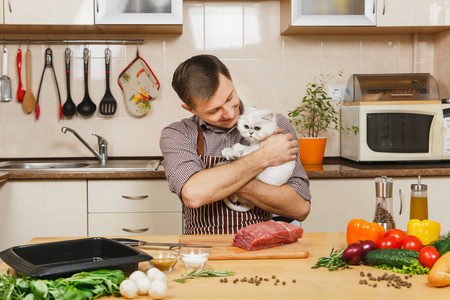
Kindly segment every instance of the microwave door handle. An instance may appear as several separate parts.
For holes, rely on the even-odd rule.
[[[392,97],[410,97],[415,95],[413,94],[408,93],[406,94],[402,94],[404,93],[400,94],[396,93],[397,94],[391,94]]]

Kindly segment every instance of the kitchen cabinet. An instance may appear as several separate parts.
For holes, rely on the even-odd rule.
[[[172,33],[181,33],[183,20],[183,0],[135,0],[131,1],[115,0],[95,0],[95,25],[103,32],[128,32],[132,33],[138,31],[143,31],[149,33],[157,32]]]
[[[25,244],[35,237],[70,237],[87,236],[87,223],[86,180],[57,180],[53,181],[37,180],[8,180],[0,183],[0,251],[13,246]]]
[[[1,23],[5,25],[0,29],[4,33],[121,33],[182,33],[183,9],[183,0],[80,0],[76,1],[68,0],[43,0],[39,1],[31,0],[1,0],[4,19]]]
[[[450,25],[450,6],[447,0],[436,0],[432,1],[414,0],[378,0],[377,15],[377,26],[381,27],[386,26],[446,26]]]
[[[56,1],[52,0],[42,0],[38,1],[32,0],[3,0],[4,19],[5,24],[10,25],[94,25],[93,0],[80,0],[76,1],[70,0],[60,0]]]
[[[404,34],[421,33],[430,34],[444,31],[450,29],[450,3],[445,0],[426,1],[420,0],[381,0],[365,1],[365,13],[366,19],[358,24],[354,22],[355,17],[364,17],[364,15],[360,16],[348,15],[344,18],[338,14],[325,16],[315,16],[311,19],[316,22],[314,24],[306,17],[307,22],[303,21],[299,18],[302,7],[300,5],[303,0],[280,0],[280,9],[281,33],[284,34],[356,34]],[[373,4],[376,4],[376,26],[369,26],[372,19],[368,11],[373,11]],[[343,5],[352,1],[335,1],[337,6]],[[340,22],[332,22],[338,18]]]
[[[301,223],[306,232],[329,232],[336,231],[341,232],[346,231],[348,222],[352,219],[364,219],[371,222],[373,219],[375,211],[375,183],[374,178],[368,179],[316,179],[310,180],[310,186],[312,198],[311,203],[311,211],[306,220]],[[450,183],[450,177],[422,177],[422,184],[428,185],[428,216],[430,220],[436,221],[441,224],[441,234],[450,231],[450,219],[448,216],[448,209],[450,201],[450,195],[448,192],[448,187]],[[406,231],[407,224],[409,220],[410,202],[410,192],[411,184],[417,183],[417,178],[394,178],[393,193],[393,203],[394,219],[397,228],[401,229]],[[400,215],[400,202],[399,191],[401,188],[403,196],[402,212]]]
[[[0,24],[3,24],[3,14],[4,16],[3,11],[3,0],[0,0]]]
[[[88,226],[89,236],[111,236],[161,234],[182,234],[183,222],[181,202],[175,194],[171,193],[166,180],[88,180]]]

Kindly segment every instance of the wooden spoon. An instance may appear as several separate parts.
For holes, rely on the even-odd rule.
[[[30,113],[34,110],[36,102],[35,98],[32,92],[31,81],[31,51],[27,48],[26,55],[26,74],[27,78],[26,79],[27,85],[25,93],[23,100],[23,106],[24,110],[28,113]]]

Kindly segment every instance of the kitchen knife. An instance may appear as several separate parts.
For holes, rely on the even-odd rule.
[[[170,243],[166,243],[148,242],[140,240],[131,239],[125,238],[114,238],[113,240],[117,241],[123,244],[131,246],[169,246],[169,248],[180,247],[204,248],[210,248],[213,247],[208,245],[190,244]]]

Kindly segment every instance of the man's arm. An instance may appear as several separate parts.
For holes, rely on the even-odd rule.
[[[257,206],[267,211],[283,216],[295,219],[295,220],[302,221],[306,219],[310,211],[310,201],[304,199],[289,185],[285,184],[281,186],[277,186],[269,185],[258,180],[254,179],[249,182],[240,189],[237,193],[239,196],[251,202]]]
[[[183,201],[187,206],[195,208],[220,200],[242,188],[267,167],[280,165],[290,161],[295,160],[298,152],[297,142],[292,139],[293,135],[289,133],[281,135],[274,135],[263,141],[260,148],[252,153],[233,162],[198,172],[191,176],[182,189],[181,193]]]

